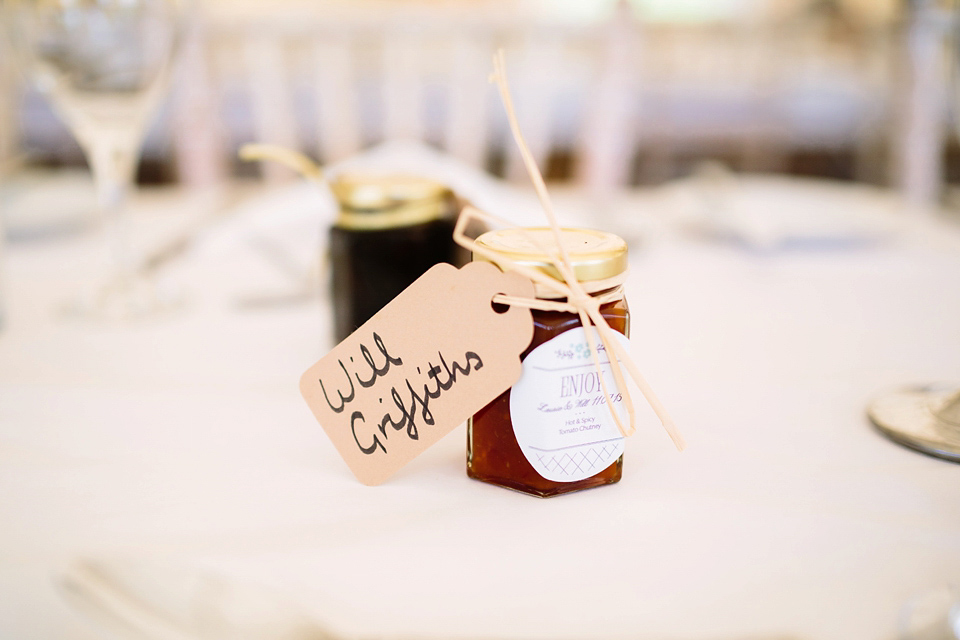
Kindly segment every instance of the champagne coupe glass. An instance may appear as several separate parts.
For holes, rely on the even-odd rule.
[[[131,250],[127,216],[124,207],[127,194],[133,182],[139,154],[149,122],[166,88],[182,28],[183,9],[180,0],[3,0],[15,50],[29,79],[48,97],[57,113],[72,131],[85,154],[94,177],[107,247],[108,275],[93,294],[71,304],[71,311],[93,318],[129,318],[157,313],[165,306]]]

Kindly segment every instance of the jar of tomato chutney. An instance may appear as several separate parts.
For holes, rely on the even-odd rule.
[[[621,479],[624,439],[611,414],[610,404],[625,421],[624,401],[614,381],[607,354],[595,330],[592,337],[600,365],[595,364],[579,315],[572,310],[559,311],[531,308],[534,330],[532,341],[521,355],[522,373],[516,384],[475,414],[468,422],[467,472],[469,477],[543,498],[617,482]],[[627,272],[627,244],[616,235],[593,230],[561,228],[560,239],[570,258],[575,276],[587,292],[601,302],[600,311],[617,338],[626,345],[629,334],[629,310],[621,288]],[[550,228],[493,230],[480,236],[476,243],[506,258],[500,268],[507,268],[508,261],[536,269],[560,281],[562,277],[545,252],[558,254],[556,239]],[[555,291],[536,285],[537,299],[564,302]],[[473,260],[488,260],[476,253]],[[601,379],[607,384],[605,394]]]

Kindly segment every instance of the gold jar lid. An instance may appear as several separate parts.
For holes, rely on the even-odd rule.
[[[577,228],[562,228],[560,239],[570,258],[575,275],[580,282],[598,285],[587,287],[588,291],[606,288],[621,284],[628,267],[628,251],[626,241],[614,234],[596,230]],[[560,273],[549,260],[550,256],[560,256],[553,230],[547,227],[519,229],[515,228],[491,231],[480,236],[476,241],[481,246],[494,251],[509,261],[538,270],[558,280],[562,280]],[[491,261],[483,256],[474,254],[474,260]],[[500,264],[494,260],[501,268],[506,268],[509,263]],[[537,295],[541,295],[540,286]]]
[[[384,175],[380,174],[346,173],[338,176],[330,182],[330,187],[340,206],[340,212],[335,226],[352,230],[380,230],[422,224],[442,217],[450,213],[450,201],[453,195],[449,187],[441,183],[416,176],[398,174]]]

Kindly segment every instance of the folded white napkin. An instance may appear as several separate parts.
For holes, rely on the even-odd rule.
[[[728,241],[756,251],[774,251],[788,249],[823,249],[852,248],[872,244],[889,237],[902,226],[902,202],[891,192],[867,186],[831,181],[767,175],[737,175],[713,166],[689,178],[663,187],[672,194],[677,219],[686,229],[705,236]]]
[[[157,562],[133,561],[81,560],[67,569],[61,579],[62,591],[67,600],[103,628],[120,638],[135,638],[145,640],[334,640],[338,638],[282,596],[268,590],[213,574]]]
[[[216,574],[160,562],[127,559],[123,560],[82,560],[67,569],[61,580],[62,592],[69,602],[117,638],[145,640],[342,640],[348,636],[330,631],[289,600],[272,591]],[[643,630],[623,629],[622,638],[643,637]],[[792,636],[770,636],[751,640],[789,640]],[[471,638],[468,628],[460,637]]]
[[[195,252],[221,266],[223,286],[235,290],[226,294],[228,298],[245,300],[295,298],[297,292],[317,291],[323,278],[321,265],[326,253],[327,231],[337,214],[337,204],[330,190],[322,186],[303,180],[265,190],[239,204],[216,225],[209,227],[198,240]],[[459,196],[481,209],[505,218],[520,226],[543,226],[547,222],[533,190],[508,184],[420,142],[393,141],[374,147],[352,158],[325,168],[325,173],[331,178],[348,171],[407,174],[426,177],[450,186]],[[558,211],[562,224],[572,226],[589,225],[589,212],[574,209]]]
[[[482,210],[507,218],[519,225],[545,225],[542,209],[532,191],[508,184],[431,147],[417,141],[390,141],[374,147],[346,160],[324,168],[325,174],[331,178],[346,172],[395,173],[426,177],[448,185],[460,196]],[[236,236],[251,232],[268,232],[283,228],[288,236],[315,239],[333,220],[337,210],[337,205],[330,190],[304,181],[271,189],[239,205],[228,221],[215,230],[209,241],[215,244],[236,242]]]
[[[97,222],[97,205],[94,184],[88,171],[76,169],[54,170],[31,168],[0,176],[0,234],[5,234],[9,242],[49,238],[77,233],[88,229]]]

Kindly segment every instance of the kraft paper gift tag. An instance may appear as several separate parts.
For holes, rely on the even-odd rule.
[[[317,419],[357,478],[367,486],[381,483],[508,388],[520,377],[521,369],[520,355],[531,341],[533,328],[530,310],[519,306],[493,308],[492,299],[496,294],[533,298],[535,289],[529,279],[484,262],[471,262],[459,270],[448,263],[434,266],[328,354],[304,373],[300,382],[301,392]]]

